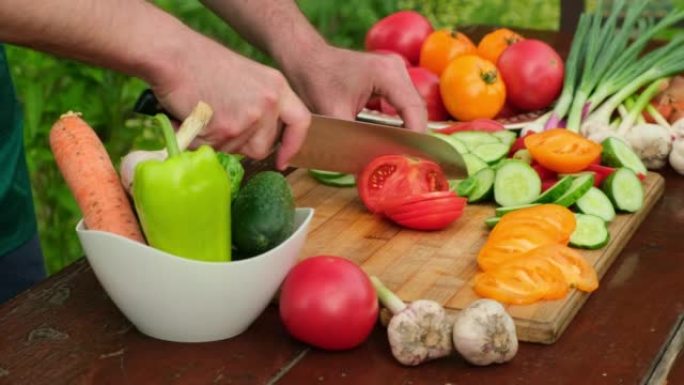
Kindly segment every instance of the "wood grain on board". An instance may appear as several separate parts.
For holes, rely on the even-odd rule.
[[[483,221],[494,214],[494,203],[467,205],[464,215],[444,231],[424,232],[405,229],[367,211],[358,197],[356,189],[325,186],[312,179],[306,170],[300,169],[289,175],[297,206],[315,208],[315,213],[301,258],[317,255],[335,255],[345,257],[357,263],[370,275],[376,275],[403,300],[408,302],[422,298],[435,300],[451,311],[457,312],[479,297],[472,289],[472,281],[477,271],[476,257],[489,232]],[[507,310],[515,319],[519,340],[549,344],[555,342],[590,295],[573,289],[563,300],[544,301],[529,305],[508,306]],[[581,252],[594,267],[599,277],[603,276],[658,199],[663,195],[664,179],[656,173],[649,173],[644,183],[645,200],[644,207],[636,214],[619,214],[609,227],[611,240],[603,249]]]

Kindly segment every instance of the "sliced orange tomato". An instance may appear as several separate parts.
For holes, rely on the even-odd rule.
[[[531,227],[520,227],[516,228],[511,228],[494,238],[490,236],[487,241],[478,254],[477,260],[479,267],[483,270],[490,270],[519,257],[531,250],[536,248],[542,245],[555,243],[554,238],[543,230]]]
[[[426,38],[421,47],[419,66],[425,68],[439,76],[447,66],[450,61],[461,55],[476,53],[477,49],[468,36],[454,29],[440,29],[433,32]]]
[[[567,244],[576,226],[576,218],[572,211],[563,206],[555,204],[544,204],[518,210],[505,214],[501,219],[492,232],[493,234],[501,224],[503,228],[510,226],[518,226],[528,222],[536,223],[536,226],[543,228],[552,227],[556,231],[548,230],[559,243]]]
[[[493,63],[474,54],[465,54],[453,59],[444,70],[440,78],[440,92],[447,111],[456,119],[462,121],[469,121],[481,118],[490,119],[495,117],[503,106],[506,98],[505,86],[498,70]]]
[[[509,46],[519,41],[525,39],[520,35],[506,28],[499,28],[486,34],[478,43],[477,50],[478,55],[490,61],[495,64],[497,63],[499,57],[503,52]]]
[[[516,258],[493,269],[476,275],[474,289],[478,295],[496,300],[503,303],[520,305],[532,303],[542,299],[557,299],[562,298],[568,293],[568,286],[560,269],[545,259],[539,258]]]
[[[581,171],[591,164],[601,155],[602,147],[601,145],[583,137],[582,135],[562,128],[557,128],[534,134],[525,137],[524,142],[533,159],[543,166],[553,171],[561,173],[572,173]]]
[[[558,267],[563,274],[566,281],[570,286],[586,292],[592,292],[598,288],[598,278],[595,269],[587,262],[585,258],[576,251],[564,245],[552,244],[547,244],[536,248],[524,254],[521,258],[540,258],[545,259]]]

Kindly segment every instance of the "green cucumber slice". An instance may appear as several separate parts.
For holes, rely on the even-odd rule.
[[[607,177],[602,184],[602,188],[617,210],[625,212],[636,212],[643,206],[644,194],[642,183],[632,169],[624,167],[618,169]]]
[[[462,131],[451,134],[450,136],[464,143],[469,151],[472,152],[478,147],[483,144],[494,143],[501,143],[501,141],[490,133],[479,131]]]
[[[495,171],[489,168],[484,168],[471,177],[475,182],[475,188],[469,193],[468,198],[468,202],[473,203],[479,202],[490,198],[492,194],[495,178]]]
[[[629,146],[629,145],[619,138],[611,137],[602,142],[603,149],[602,154],[602,162],[611,167],[626,167],[638,174],[642,174],[646,175],[647,169],[639,157]]]
[[[499,139],[502,143],[506,144],[509,148],[514,143],[517,138],[517,134],[515,132],[507,130],[503,130],[501,131],[497,131],[490,133],[494,136]]]
[[[594,182],[594,173],[585,173],[587,174],[582,174],[573,179],[571,186],[557,199],[553,203],[567,207],[571,206],[579,199],[593,186]]]
[[[605,221],[608,222],[612,221],[616,215],[614,207],[607,195],[601,190],[595,187],[591,187],[584,195],[577,200],[576,204],[577,208],[581,213],[593,215],[599,217]]]
[[[528,149],[520,149],[513,154],[512,158],[515,159],[520,160],[526,163],[531,164],[533,159]]]
[[[467,153],[462,155],[466,168],[468,174],[470,177],[482,169],[488,168],[488,164],[478,157],[472,154]]]
[[[594,215],[586,214],[575,214],[576,220],[576,227],[570,238],[570,245],[574,247],[588,249],[597,249],[603,247],[609,242],[610,234],[603,219]]]
[[[469,151],[466,145],[461,141],[454,137],[450,135],[439,133],[437,133],[433,132],[429,134],[444,140],[457,150],[460,154],[464,154],[469,153]]]
[[[521,209],[537,206],[540,205],[537,203],[529,203],[531,204],[526,204],[514,206],[509,206],[499,207],[495,209],[495,215],[498,217],[502,217],[504,214]]]
[[[571,186],[574,178],[571,176],[564,176],[553,185],[541,194],[534,203],[551,203],[555,201],[561,197]]]
[[[356,185],[354,175],[350,174],[341,173],[322,170],[310,169],[309,172],[310,175],[319,182],[326,185],[337,187],[352,187]]]
[[[488,228],[494,228],[496,224],[500,221],[501,217],[493,216],[495,217],[490,217],[485,219],[485,223]]]
[[[468,197],[471,192],[476,188],[476,181],[473,177],[469,177],[458,184],[455,191],[459,197]]]
[[[473,154],[489,164],[493,164],[507,156],[510,147],[502,143],[486,143],[488,144],[483,144],[475,148],[472,152]]]
[[[541,188],[541,180],[535,170],[528,164],[518,160],[506,160],[499,168],[496,172],[494,191],[495,201],[501,206],[514,206],[531,203],[540,196]]]

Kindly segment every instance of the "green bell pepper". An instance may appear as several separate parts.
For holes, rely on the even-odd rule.
[[[134,203],[145,235],[150,246],[178,256],[196,260],[221,262],[230,261],[231,257],[230,206],[231,199],[229,178],[212,148],[205,145],[194,151],[180,151],[169,119],[164,114],[159,114],[154,117],[161,124],[169,157],[165,160],[146,160],[135,167],[133,190]]]

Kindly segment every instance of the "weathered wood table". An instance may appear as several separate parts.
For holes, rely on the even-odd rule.
[[[523,343],[515,360],[502,366],[472,367],[455,355],[413,368],[402,367],[392,358],[383,328],[378,326],[368,341],[355,350],[333,353],[312,349],[290,338],[280,322],[276,305],[270,306],[244,334],[226,341],[198,344],[169,343],[148,338],[135,330],[108,298],[85,260],[81,260],[8,302],[0,306],[0,385],[125,384],[452,384],[526,385],[579,384],[662,384],[669,377],[669,384],[684,384],[684,358],[679,353],[684,339],[681,319],[684,308],[684,178],[667,169],[663,174],[666,179],[666,192],[603,278],[600,289],[592,294],[559,340],[551,345]],[[542,38],[565,52],[570,37],[554,33],[527,33]],[[269,166],[259,162],[249,167],[250,171]],[[482,30],[468,31],[477,37]]]

